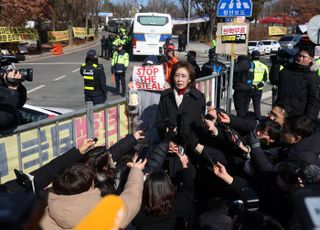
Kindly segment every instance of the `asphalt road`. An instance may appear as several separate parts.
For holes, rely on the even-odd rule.
[[[27,104],[45,107],[58,107],[76,110],[85,107],[83,88],[83,79],[79,72],[80,66],[85,61],[86,52],[90,49],[96,49],[99,55],[100,53],[100,43],[96,43],[90,47],[85,48],[59,56],[40,57],[36,60],[24,62],[16,64],[17,68],[33,68],[34,72],[34,78],[33,82],[23,82],[28,92],[28,97]],[[111,78],[111,60],[106,60],[99,57],[99,62],[102,63],[105,69],[108,89],[109,90],[107,100],[110,101],[120,97],[121,96],[113,96],[115,85]],[[142,64],[142,60],[138,61],[130,61],[128,71],[126,76],[128,84],[133,67],[133,66]],[[197,60],[200,67],[208,60],[206,52],[198,52],[199,54]],[[202,43],[192,42],[192,47],[198,47],[202,51],[207,48]],[[219,57],[219,60],[223,62],[228,66],[231,64],[223,57]],[[176,53],[181,60],[185,59],[185,53]],[[265,56],[261,58],[264,63],[268,64],[269,56]],[[266,91],[269,91],[270,87],[266,87]]]
[[[86,52],[90,49],[96,49],[99,55],[100,53],[100,44],[96,44],[91,47],[88,47],[84,49],[58,56],[43,57],[33,61],[23,62],[16,64],[16,68],[33,68],[34,74],[33,82],[24,82],[24,86],[27,88],[28,96],[27,104],[39,106],[62,107],[60,108],[77,109],[85,107],[83,88],[83,79],[79,72],[81,64],[84,63]],[[118,97],[112,96],[115,86],[111,79],[111,60],[107,60],[99,58],[99,62],[102,63],[105,69],[109,94],[107,100],[112,100]],[[141,64],[141,62],[135,62],[131,61],[129,65],[127,76],[127,82],[131,75],[132,66]]]

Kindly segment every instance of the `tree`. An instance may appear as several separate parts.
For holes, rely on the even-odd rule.
[[[0,16],[0,24],[3,26],[23,26],[27,20],[39,21],[43,21],[51,16],[52,11],[52,7],[50,5],[48,0],[35,0],[31,1],[27,0],[1,0],[1,8],[2,8]]]
[[[273,16],[286,16],[290,18],[285,22],[288,25],[294,25],[307,23],[312,17],[320,13],[320,6],[319,1],[311,0],[278,0],[268,5],[268,12]]]

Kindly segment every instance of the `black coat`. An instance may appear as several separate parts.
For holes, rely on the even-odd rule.
[[[219,70],[220,68],[220,72],[222,71],[226,71],[227,69],[226,65],[224,63],[217,61],[210,61],[208,62],[207,62],[202,66],[200,74],[200,77],[204,77],[212,75],[213,70],[214,72],[213,66],[215,66],[216,70]]]
[[[156,124],[157,126],[160,138],[163,138],[166,129],[166,125],[164,121],[169,119],[175,126],[180,128],[180,134],[187,134],[191,131],[198,135],[201,133],[202,121],[201,115],[203,115],[205,111],[206,104],[205,103],[205,98],[202,92],[193,87],[191,87],[189,92],[185,92],[183,100],[179,107],[177,106],[174,93],[174,89],[172,88],[165,90],[160,98],[159,107]]]
[[[276,102],[285,105],[289,115],[306,115],[315,120],[318,116],[320,107],[319,99],[319,95],[320,79],[315,72],[310,71],[309,66],[303,68],[295,63],[286,67],[280,71],[280,66],[272,66],[270,74],[273,83],[278,83],[278,94]]]
[[[288,158],[291,159],[298,159],[308,163],[316,165],[320,167],[320,135],[317,131],[311,135],[311,136],[303,138],[301,141],[295,144],[290,146],[288,152]]]
[[[237,92],[239,93],[246,94],[251,94],[252,90],[252,83],[254,76],[254,72],[249,70],[252,69],[251,62],[249,58],[241,56],[242,57],[239,57],[234,67],[233,89]]]

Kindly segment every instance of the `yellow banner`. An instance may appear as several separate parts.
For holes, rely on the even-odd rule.
[[[72,27],[74,37],[83,38],[87,36],[87,29],[84,27]]]
[[[35,41],[39,39],[39,37],[37,31],[34,29],[29,28],[11,27],[13,28],[5,27],[0,27],[0,43],[17,42],[21,42],[27,40],[33,40]]]
[[[287,27],[281,26],[269,26],[269,36],[285,35],[287,34]]]
[[[66,31],[48,31],[48,41],[53,43],[56,42],[69,40],[68,30],[64,30]]]

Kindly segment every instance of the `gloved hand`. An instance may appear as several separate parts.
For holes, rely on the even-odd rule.
[[[251,148],[252,149],[260,148],[260,141],[256,134],[256,131],[251,131],[247,138],[247,142]]]
[[[260,88],[264,86],[265,85],[261,82],[260,81],[257,85],[257,88]]]
[[[253,85],[252,84],[251,89],[253,93],[257,91],[258,89],[257,85]]]

